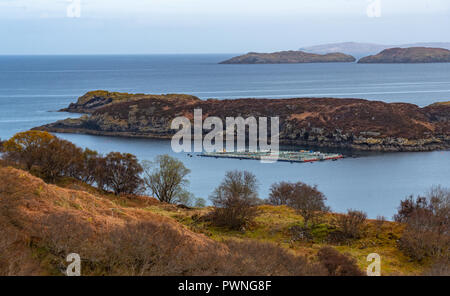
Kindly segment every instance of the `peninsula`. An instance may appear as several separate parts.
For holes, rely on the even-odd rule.
[[[223,120],[227,117],[271,117],[278,116],[280,120],[280,143],[294,145],[339,148],[373,151],[425,151],[450,149],[450,103],[436,103],[423,108],[407,103],[389,103],[359,99],[317,98],[269,99],[249,99],[220,100],[216,99],[202,100],[194,96],[181,94],[155,95],[132,94],[103,91],[94,91],[86,94],[63,111],[86,114],[79,118],[71,118],[35,128],[52,132],[151,138],[171,138],[177,131],[170,129],[170,122],[177,116],[192,118],[194,109],[202,109],[203,116],[217,116]]]

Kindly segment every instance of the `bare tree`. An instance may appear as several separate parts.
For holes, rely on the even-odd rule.
[[[278,182],[280,183],[275,183],[271,185],[268,203],[274,205],[286,205],[288,204],[290,199],[292,199],[293,189],[293,185],[292,183],[282,182]]]
[[[406,227],[399,241],[400,248],[411,257],[419,261],[427,257],[430,257],[437,261],[441,260],[449,260],[450,256],[448,251],[450,247],[450,189],[438,186],[433,188],[424,196],[418,196],[415,200],[412,196],[401,202],[398,212],[394,217],[397,221],[405,223]]]
[[[213,213],[213,220],[217,226],[226,226],[235,229],[239,229],[250,223],[257,213],[256,205],[258,205],[260,201],[257,192],[258,187],[256,177],[252,173],[245,171],[231,171],[226,173],[225,179],[222,182],[215,190],[210,197],[213,204],[216,208]]]
[[[146,186],[151,192],[151,193],[162,202],[171,203],[176,203],[184,200],[190,194],[186,191],[186,187],[189,183],[186,177],[190,172],[190,170],[186,168],[182,162],[168,155],[159,155],[154,162],[143,162],[144,170],[144,182]]]
[[[349,209],[346,214],[340,215],[337,220],[337,226],[339,230],[343,233],[346,238],[359,238],[362,236],[364,228],[366,225],[367,215],[365,212],[354,210]]]

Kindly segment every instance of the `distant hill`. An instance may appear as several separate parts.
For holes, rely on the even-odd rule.
[[[450,62],[450,50],[439,48],[417,47],[412,47],[408,48],[392,48],[384,50],[378,54],[365,57],[359,60],[358,63],[441,63]]]
[[[322,54],[330,53],[335,52],[340,52],[358,57],[361,57],[369,55],[376,54],[385,49],[396,47],[404,48],[411,47],[426,47],[439,48],[450,49],[450,42],[427,42],[409,44],[395,45],[390,45],[370,43],[346,42],[341,43],[332,43],[306,47],[300,48],[300,50],[311,53]]]
[[[352,56],[341,53],[331,53],[322,55],[320,54],[307,53],[302,51],[280,51],[282,52],[266,53],[261,53],[251,52],[244,55],[238,56],[222,62],[219,64],[270,64],[293,63],[316,63],[339,62],[354,62],[357,60]]]

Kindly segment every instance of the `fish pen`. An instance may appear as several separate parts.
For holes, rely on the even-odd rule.
[[[274,160],[288,162],[297,162],[301,163],[321,161],[330,160],[337,160],[345,157],[341,154],[333,153],[325,153],[314,151],[301,150],[299,151],[280,151],[277,153],[269,151],[261,151],[253,152],[249,151],[233,152],[204,152],[198,156],[204,157],[227,158],[240,159],[263,160]]]

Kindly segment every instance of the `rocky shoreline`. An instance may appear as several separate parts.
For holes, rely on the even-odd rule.
[[[85,94],[63,111],[86,114],[79,118],[62,120],[35,129],[61,133],[75,133],[110,136],[169,139],[177,132],[170,129],[170,121],[177,116],[185,116],[192,119],[194,109],[202,109],[204,116],[217,116],[223,120],[227,117],[271,117],[278,116],[280,120],[280,144],[332,148],[339,148],[366,151],[426,151],[450,149],[450,102],[433,104],[423,108],[407,103],[388,103],[358,99],[314,98],[272,99],[201,100],[197,97],[183,94],[153,95],[117,93],[103,91],[96,91]]]

